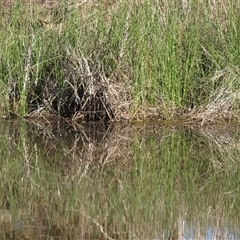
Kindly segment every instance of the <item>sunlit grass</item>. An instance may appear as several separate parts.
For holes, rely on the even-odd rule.
[[[14,3],[13,6],[4,7],[2,11],[3,18],[0,41],[2,46],[0,70],[1,82],[1,99],[8,103],[2,108],[24,115],[29,112],[30,105],[52,107],[59,111],[60,102],[64,100],[65,90],[69,87],[77,87],[73,84],[79,76],[83,76],[86,71],[93,76],[97,73],[107,79],[107,94],[111,96],[111,109],[114,113],[114,119],[119,120],[124,113],[130,114],[130,118],[140,119],[147,118],[152,114],[153,107],[155,115],[164,118],[171,116],[173,112],[186,112],[197,108],[201,110],[213,101],[213,96],[222,91],[221,99],[215,99],[217,111],[223,111],[218,103],[224,100],[227,92],[229,100],[224,110],[238,111],[239,89],[239,72],[238,68],[239,56],[239,32],[237,27],[239,22],[239,0],[232,3],[228,1],[221,1],[218,5],[209,1],[205,4],[195,0],[188,3],[184,1],[160,2],[152,0],[150,1],[140,1],[103,2],[98,5],[89,2],[77,3],[73,1],[69,2],[60,1],[48,9],[46,5]],[[87,63],[88,70],[80,68],[82,61]],[[70,70],[66,65],[69,60],[72,65]],[[14,96],[8,94],[9,88],[14,92]],[[62,110],[61,114],[65,116],[67,111]]]

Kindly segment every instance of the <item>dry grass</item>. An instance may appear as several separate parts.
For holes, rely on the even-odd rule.
[[[184,116],[183,114],[183,119],[191,124],[193,122],[201,125],[202,126],[207,124],[222,123],[229,123],[237,119],[238,119],[238,114],[240,95],[240,90],[236,90],[235,86],[238,85],[239,80],[238,75],[238,69],[234,72],[230,69],[222,69],[221,71],[216,71],[210,81],[217,85],[217,82],[222,82],[216,89],[211,92],[209,99],[207,103],[201,106],[192,109]]]

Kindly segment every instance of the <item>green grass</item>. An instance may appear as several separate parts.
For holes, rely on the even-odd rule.
[[[58,6],[50,10],[39,4],[34,6],[19,3],[2,10],[3,20],[0,32],[0,44],[4,47],[1,52],[0,74],[1,82],[2,115],[8,110],[24,116],[29,110],[30,103],[44,104],[57,110],[69,87],[76,79],[78,87],[82,82],[81,77],[87,72],[86,68],[81,69],[81,61],[87,61],[88,70],[99,82],[99,76],[104,76],[108,80],[104,91],[111,95],[111,107],[114,113],[114,119],[118,121],[122,113],[128,113],[134,118],[144,119],[149,117],[152,107],[158,116],[169,117],[174,112],[185,112],[189,109],[207,107],[219,91],[223,91],[222,98],[226,97],[225,92],[230,93],[228,110],[238,114],[239,84],[239,72],[238,68],[239,56],[239,10],[239,3],[231,3],[227,1],[223,1],[216,5],[209,3],[201,3],[195,0],[185,6],[177,1],[163,3],[154,1],[132,1],[101,3],[97,7],[92,3],[84,3],[76,8],[70,8],[75,4],[73,0],[70,5],[61,1]],[[57,87],[51,98],[47,98],[46,87],[51,88],[55,83]],[[9,102],[8,90],[10,85],[16,94]],[[61,109],[60,114],[65,117],[67,110]],[[39,19],[50,23],[42,26]],[[71,68],[67,67],[65,62],[71,62]],[[111,84],[116,88],[105,89]],[[52,86],[48,86],[45,82],[50,82]]]

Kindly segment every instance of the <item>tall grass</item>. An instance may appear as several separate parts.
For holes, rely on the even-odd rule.
[[[1,84],[2,111],[9,110],[24,116],[30,109],[30,103],[52,107],[57,111],[66,94],[67,87],[75,81],[73,76],[83,75],[84,69],[80,69],[79,62],[84,60],[87,64],[88,72],[93,76],[97,73],[105,78],[107,95],[111,96],[109,102],[105,104],[105,108],[110,104],[116,120],[120,119],[123,113],[129,114],[131,119],[136,118],[142,119],[150,117],[154,108],[155,117],[161,116],[166,117],[174,112],[185,112],[194,108],[204,109],[219,91],[223,91],[222,100],[226,97],[225,92],[231,93],[229,105],[227,110],[238,111],[239,89],[239,75],[238,71],[239,53],[239,2],[221,1],[217,3],[209,1],[203,2],[195,0],[189,1],[139,1],[105,1],[98,4],[87,2],[61,1],[48,8],[43,4],[23,3],[19,2],[2,8],[1,13],[3,17],[0,42],[2,47],[0,68]],[[72,69],[66,67],[66,61],[71,61]],[[225,72],[224,76],[218,73]]]

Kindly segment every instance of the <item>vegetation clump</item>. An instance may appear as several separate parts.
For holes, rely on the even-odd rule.
[[[134,1],[103,1],[99,2],[66,0],[56,1],[12,1],[2,0],[0,44],[4,47],[0,54],[0,76],[1,116],[18,115],[27,117],[62,118],[77,121],[99,121],[180,119],[190,122],[194,121],[202,124],[221,120],[238,119],[240,94],[239,81],[239,54],[238,45],[240,32],[238,28],[240,1],[201,2],[197,0],[187,1]]]
[[[84,119],[92,121],[103,121],[110,120],[114,118],[113,110],[111,106],[111,103],[108,98],[108,80],[104,75],[97,71],[91,71],[88,64],[88,60],[79,54],[81,56],[76,56],[76,53],[70,51],[64,55],[67,57],[61,62],[61,77],[62,81],[59,83],[54,72],[50,75],[39,95],[37,95],[42,97],[38,99],[40,103],[44,102],[45,104],[50,106],[55,112],[58,117],[70,118],[75,121],[80,119]]]

